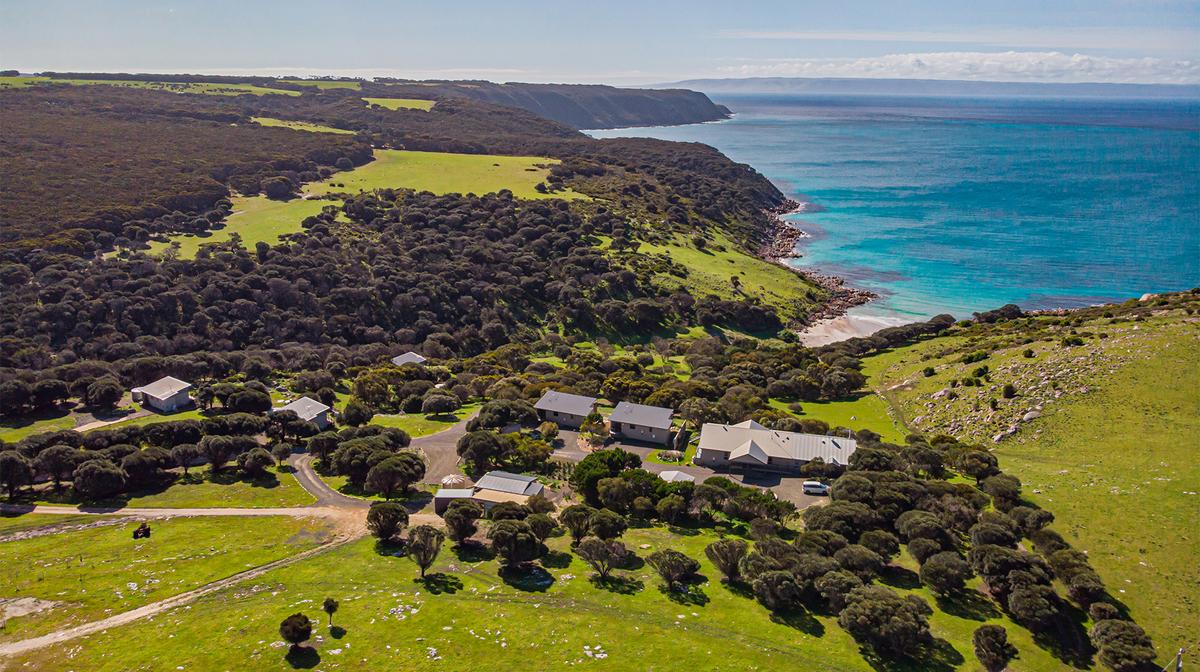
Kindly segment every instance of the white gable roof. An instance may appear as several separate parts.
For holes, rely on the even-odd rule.
[[[391,361],[394,365],[400,366],[408,363],[423,364],[428,360],[425,357],[415,352],[410,351],[392,358]]]
[[[170,376],[167,376],[145,386],[133,388],[133,392],[139,392],[145,395],[158,399],[166,399],[180,392],[191,388],[192,384]]]
[[[670,470],[668,471],[659,472],[659,477],[663,480],[669,482],[695,482],[695,477],[688,473],[676,470]]]
[[[735,425],[707,423],[702,427],[698,450],[728,453],[728,459],[743,462],[766,464],[770,458],[810,461],[820,456],[827,463],[846,465],[858,446],[856,440],[842,437],[779,431],[768,429],[753,421],[748,421]]]
[[[317,417],[321,414],[330,410],[330,407],[316,400],[304,396],[278,409],[280,411],[291,411],[296,413],[300,420],[306,421],[310,421]]]

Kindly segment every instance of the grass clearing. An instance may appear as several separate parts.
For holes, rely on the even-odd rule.
[[[250,84],[207,82],[176,82],[86,79],[60,79],[45,77],[21,77],[0,77],[0,88],[22,88],[57,84],[78,86],[99,85],[166,91],[177,93],[194,93],[198,94],[231,96],[248,94],[257,95],[276,95],[299,96],[302,92],[266,87]]]
[[[548,166],[559,161],[543,157],[462,154],[395,150],[375,150],[375,160],[352,171],[337,173],[327,180],[309,185],[306,189],[311,194],[355,193],[384,188],[407,188],[439,194],[456,193],[489,194],[508,188],[517,198],[538,199],[587,199],[584,195],[569,190],[545,194],[537,192],[534,187],[548,176]]]
[[[888,404],[874,393],[866,391],[857,394],[856,398],[849,400],[800,402],[803,411],[795,416],[802,419],[814,419],[826,422],[831,428],[844,427],[856,430],[867,429],[879,433],[886,441],[902,444],[907,431],[890,416]],[[769,405],[786,411],[789,404],[773,398]]]
[[[303,506],[311,504],[316,500],[298,483],[290,466],[270,467],[266,476],[253,480],[240,476],[233,465],[227,465],[224,471],[214,476],[208,467],[193,467],[186,478],[176,470],[178,479],[165,485],[133,493],[128,496],[102,502],[89,502],[94,504],[148,508],[269,508]],[[76,505],[81,503],[70,498],[70,490],[65,488],[60,492],[55,492],[50,484],[44,484],[35,491],[32,503],[56,505]]]
[[[98,527],[0,544],[0,562],[5,568],[4,597],[31,597],[58,603],[54,608],[8,620],[0,631],[0,641],[18,640],[97,619],[169,597],[231,575],[315,547],[328,531],[312,521],[282,517],[230,517],[226,518],[179,518],[151,521],[152,537],[136,541],[131,538],[137,522]],[[164,638],[163,647],[172,641]],[[86,664],[76,669],[91,669]],[[70,647],[54,647],[62,651]]]
[[[1,513],[0,518],[0,535],[7,535],[44,527],[60,525],[74,525],[95,520],[95,516],[84,514],[71,515],[55,514],[19,514]]]
[[[263,127],[280,127],[294,130],[318,133],[345,134],[353,135],[356,131],[335,128],[330,126],[266,117],[252,117],[251,120]]]
[[[7,442],[14,443],[30,436],[41,433],[71,429],[76,426],[75,416],[70,413],[52,415],[31,420],[27,418],[13,419],[6,419],[0,426],[0,440]]]
[[[692,602],[677,602],[659,589],[660,581],[648,566],[618,573],[627,578],[620,590],[604,590],[589,580],[590,569],[568,550],[566,537],[550,539],[552,554],[547,559],[549,582],[505,581],[495,560],[458,559],[448,543],[431,571],[432,581],[418,583],[416,565],[407,558],[377,553],[372,540],[362,540],[313,559],[269,573],[257,581],[259,589],[240,587],[200,598],[190,606],[78,641],[74,646],[43,649],[14,659],[12,664],[46,670],[84,669],[106,671],[149,668],[165,658],[186,669],[288,669],[293,665],[327,670],[472,669],[485,659],[491,668],[556,669],[583,664],[604,670],[720,670],[819,669],[834,672],[866,672],[875,669],[830,615],[808,613],[789,619],[774,617],[750,596],[719,583],[702,549],[718,537],[710,530],[686,530],[680,535],[658,528],[631,529],[622,540],[642,558],[657,548],[675,548],[700,561],[707,581]],[[938,611],[931,620],[935,635],[943,640],[932,658],[888,670],[974,670],[979,668],[971,651],[970,632],[985,621],[1004,624],[1022,655],[1008,668],[1014,672],[1058,671],[1063,665],[1033,643],[1029,632],[994,614],[955,616]],[[286,648],[277,643],[279,621],[300,610],[315,621],[312,652],[285,661]],[[326,596],[340,600],[341,606],[329,628],[319,605]]]
[[[481,407],[481,403],[471,403],[465,405],[453,414],[443,415],[434,415],[415,413],[390,415],[386,414],[378,414],[373,417],[369,424],[401,429],[414,438],[431,434],[446,430],[456,423],[464,419]]]
[[[432,109],[437,101],[406,98],[383,98],[367,97],[362,99],[370,106],[378,106],[390,110],[408,109],[417,110],[428,111]]]
[[[278,244],[283,235],[300,231],[302,221],[308,217],[319,214],[324,207],[337,204],[327,200],[298,198],[285,201],[272,200],[261,195],[250,197],[236,197],[232,199],[234,212],[227,219],[223,228],[210,231],[205,235],[181,235],[172,237],[172,242],[179,242],[178,252],[179,258],[194,258],[202,245],[227,242],[235,232],[240,236],[243,247],[253,250],[258,242],[264,242],[270,245]],[[171,242],[151,242],[149,254],[161,255],[172,247]]]

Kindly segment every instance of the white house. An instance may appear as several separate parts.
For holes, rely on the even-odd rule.
[[[397,366],[401,366],[405,364],[412,364],[425,365],[427,358],[415,352],[410,351],[392,358],[391,363]]]
[[[316,400],[304,396],[272,412],[285,411],[295,412],[300,420],[313,423],[322,430],[327,429],[331,423],[329,415],[332,408]]]
[[[134,401],[162,412],[173,412],[192,403],[188,393],[193,386],[189,383],[173,377],[167,376],[145,386],[132,388],[131,395]]]
[[[738,468],[790,472],[796,472],[806,463],[818,457],[828,464],[847,465],[857,446],[856,440],[840,437],[771,430],[752,420],[735,425],[708,423],[703,425],[694,464],[713,468]]]
[[[547,390],[534,406],[542,420],[553,422],[561,426],[573,429],[578,429],[590,414],[594,412],[597,398]]]
[[[629,439],[666,445],[670,438],[673,411],[672,409],[625,402],[619,402],[609,417],[611,435]]]

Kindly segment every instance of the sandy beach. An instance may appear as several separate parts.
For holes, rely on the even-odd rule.
[[[856,337],[865,337],[885,328],[905,324],[913,320],[900,318],[844,314],[832,318],[821,320],[806,328],[799,333],[800,342],[806,346],[816,347]]]

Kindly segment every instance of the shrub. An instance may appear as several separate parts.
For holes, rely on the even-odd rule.
[[[1133,672],[1144,669],[1153,662],[1156,654],[1150,639],[1141,627],[1129,621],[1123,620],[1104,620],[1096,623],[1089,633],[1092,643],[1097,648],[1099,660],[1115,672]]]
[[[925,601],[914,595],[902,597],[890,589],[880,586],[862,586],[851,591],[846,600],[846,605],[839,615],[839,624],[859,642],[870,646],[879,653],[903,656],[915,654],[922,648],[932,643],[933,639],[928,627],[928,616],[933,612]]]
[[[920,581],[934,592],[944,596],[961,591],[965,586],[966,581],[971,577],[971,571],[969,565],[954,551],[944,551],[935,554],[928,558],[920,567]]]
[[[753,582],[752,586],[756,599],[768,609],[772,611],[790,611],[800,606],[803,591],[796,581],[794,575],[786,571],[769,571],[759,575]]]
[[[371,505],[367,515],[367,525],[372,534],[382,541],[387,542],[393,539],[408,523],[408,514],[404,507],[396,502],[376,502]]]
[[[1002,672],[1008,664],[1018,653],[1017,649],[1008,642],[1006,630],[1002,626],[994,625],[983,625],[975,630],[972,637],[975,655],[987,672]]]
[[[307,640],[311,637],[312,631],[312,622],[307,616],[301,613],[296,613],[284,619],[281,623],[279,630],[280,636],[294,647]]]
[[[82,499],[92,501],[109,497],[124,490],[127,478],[125,472],[109,460],[101,459],[95,459],[85,462],[75,469],[73,480],[73,487]]]
[[[740,578],[739,566],[742,560],[746,555],[748,550],[748,545],[745,541],[738,539],[723,539],[710,543],[705,549],[705,553],[708,558],[724,576],[727,582],[737,582]]]
[[[672,549],[666,549],[652,553],[646,558],[646,562],[659,574],[670,590],[675,590],[696,575],[700,568],[700,563],[680,552]]]

